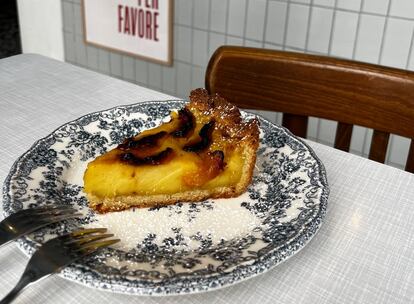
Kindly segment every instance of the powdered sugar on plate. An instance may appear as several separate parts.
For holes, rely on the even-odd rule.
[[[193,250],[198,248],[200,244],[193,236],[199,236],[207,238],[212,241],[213,245],[218,243],[223,240],[230,240],[252,234],[252,231],[261,224],[260,219],[251,212],[240,205],[243,199],[248,199],[248,195],[245,194],[235,199],[221,199],[196,203],[185,203],[158,208],[131,209],[125,211],[102,214],[97,214],[95,222],[89,224],[88,227],[106,227],[110,233],[112,233],[121,240],[118,244],[117,248],[127,250],[134,248],[145,240],[149,236],[153,237],[153,243],[160,244],[165,238],[174,238],[178,231],[183,238],[180,249]]]

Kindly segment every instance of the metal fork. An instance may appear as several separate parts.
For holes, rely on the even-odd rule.
[[[117,243],[120,239],[114,239],[102,240],[113,236],[113,234],[103,234],[108,229],[102,228],[95,228],[93,229],[83,229],[52,239],[43,244],[34,254],[30,259],[26,268],[20,279],[14,289],[0,301],[0,304],[10,303],[26,286],[37,281],[42,278],[54,273],[58,272],[68,265],[86,256],[95,252],[99,249]]]
[[[0,247],[5,244],[24,235],[47,225],[58,222],[63,220],[80,216],[81,214],[74,209],[68,206],[53,206],[51,207],[43,207],[21,210],[5,218],[0,224]]]

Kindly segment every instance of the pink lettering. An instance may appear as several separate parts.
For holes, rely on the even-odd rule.
[[[121,15],[123,5],[122,7],[122,5],[118,5],[118,32],[120,32],[121,34],[122,30],[122,23],[123,19]]]

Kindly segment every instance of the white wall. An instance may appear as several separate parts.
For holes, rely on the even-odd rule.
[[[61,1],[57,0],[17,0],[18,7],[20,31],[22,47],[22,53],[35,53],[63,61],[64,57],[62,22]]]

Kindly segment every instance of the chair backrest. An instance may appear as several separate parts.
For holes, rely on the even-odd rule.
[[[242,108],[283,112],[283,125],[299,136],[306,137],[308,116],[336,120],[338,124],[334,147],[349,152],[353,124],[374,129],[369,156],[369,158],[384,163],[390,133],[414,139],[414,72],[351,61],[319,56],[271,50],[241,47],[223,46],[216,50],[209,62],[206,74],[206,88],[212,94],[217,93]],[[406,166],[407,171],[414,172],[414,142],[412,139]]]

